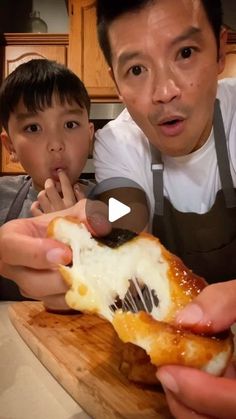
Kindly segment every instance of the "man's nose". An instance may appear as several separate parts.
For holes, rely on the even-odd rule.
[[[153,89],[152,98],[153,103],[160,103],[165,104],[169,103],[175,99],[180,97],[181,93],[181,90],[177,81],[173,74],[171,74],[171,72],[166,73],[164,72],[160,77],[160,73],[157,77],[156,75],[153,85]]]

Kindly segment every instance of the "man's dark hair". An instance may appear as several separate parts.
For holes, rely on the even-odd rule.
[[[137,12],[149,5],[156,2],[158,0],[96,0],[97,20],[97,26],[99,43],[109,67],[112,66],[112,54],[108,34],[108,30],[111,23],[119,17],[128,12]],[[203,6],[210,24],[214,33],[218,49],[219,49],[220,37],[220,33],[223,22],[223,12],[221,0],[201,0]]]
[[[53,94],[57,94],[61,104],[76,102],[82,108],[86,109],[89,116],[90,108],[90,99],[83,83],[75,74],[63,65],[51,60],[43,59],[34,59],[18,66],[3,82],[0,89],[0,122],[7,131],[10,114],[13,113],[19,102],[22,99],[25,106],[28,111],[36,112],[52,106],[52,98]]]

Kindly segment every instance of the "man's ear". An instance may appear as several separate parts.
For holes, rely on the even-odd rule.
[[[10,137],[6,131],[4,130],[0,133],[0,137],[3,145],[8,152],[10,156],[10,160],[15,163],[18,162],[19,162],[19,160],[16,153],[15,149]]]
[[[89,124],[90,135],[89,142],[89,155],[92,155],[93,151],[94,139],[94,125],[91,121]]]
[[[115,77],[114,78],[114,73],[112,68],[110,66],[108,69],[108,72],[110,76],[115,84],[118,94],[119,97],[122,102],[123,100],[123,98],[121,94],[120,93]]]
[[[219,51],[218,56],[218,74],[222,73],[224,69],[225,65],[226,55],[226,49],[228,32],[226,28],[224,27],[222,27],[220,35]]]

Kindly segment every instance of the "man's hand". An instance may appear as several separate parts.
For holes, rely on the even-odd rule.
[[[84,198],[85,196],[78,183],[72,186],[68,177],[63,170],[59,170],[58,173],[60,184],[60,191],[58,191],[58,185],[50,178],[47,179],[45,183],[45,189],[39,192],[37,199],[32,205],[31,208],[32,215],[35,216],[61,210],[68,208],[72,206],[77,202]]]
[[[157,375],[161,382],[164,388],[170,409],[175,418],[180,419],[198,418],[199,419],[213,418],[222,419],[235,419],[236,415],[236,371],[232,372],[231,366],[231,378],[221,377],[215,377],[198,370],[176,366],[169,366],[167,367],[161,367],[158,371]]]
[[[36,299],[42,299],[48,308],[56,309],[61,309],[66,308],[64,297],[67,287],[61,277],[57,269],[58,264],[66,264],[70,263],[72,258],[71,251],[67,246],[54,240],[47,238],[47,227],[50,220],[57,216],[72,216],[83,222],[94,235],[106,235],[110,231],[111,227],[106,217],[107,211],[105,204],[99,203],[99,205],[94,201],[90,201],[90,214],[88,219],[85,209],[87,200],[84,199],[69,209],[55,213],[47,214],[34,218],[13,220],[3,225],[0,229],[0,274],[15,281],[19,287],[23,295]]]
[[[178,419],[201,418],[236,419],[236,370],[233,364],[227,370],[224,377],[214,377],[204,372],[189,368],[177,366],[170,366],[162,367],[158,369],[157,375],[163,386],[166,393],[168,404],[173,415]],[[184,308],[176,317],[176,322],[183,327],[189,327],[193,330],[199,331],[209,331],[209,324],[211,332],[218,332],[228,328],[236,321],[236,280],[227,282],[211,285],[205,288],[194,301]]]

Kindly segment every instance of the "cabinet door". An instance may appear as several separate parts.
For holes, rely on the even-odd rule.
[[[21,45],[19,46],[15,45],[11,45],[5,47],[5,77],[9,74],[19,65],[32,59],[48,58],[49,59],[54,60],[63,64],[66,64],[66,46],[41,45]],[[9,154],[3,146],[2,149],[2,173],[24,173],[24,170],[20,163],[15,163],[11,162]]]
[[[19,65],[23,63],[32,59],[36,59],[47,58],[61,63],[66,64],[66,46],[40,45],[22,45],[20,46],[12,45],[10,46],[6,46],[5,51],[5,77],[9,74]]]
[[[108,73],[108,67],[98,44],[96,28],[96,13],[95,2],[92,0],[69,0],[70,26],[68,60],[68,66],[73,71],[82,79],[91,97],[97,99],[102,99],[117,98],[117,94],[115,86],[111,78]]]
[[[236,77],[236,43],[232,43],[227,45],[226,59],[226,63],[224,71],[220,74],[220,79],[230,77]]]

